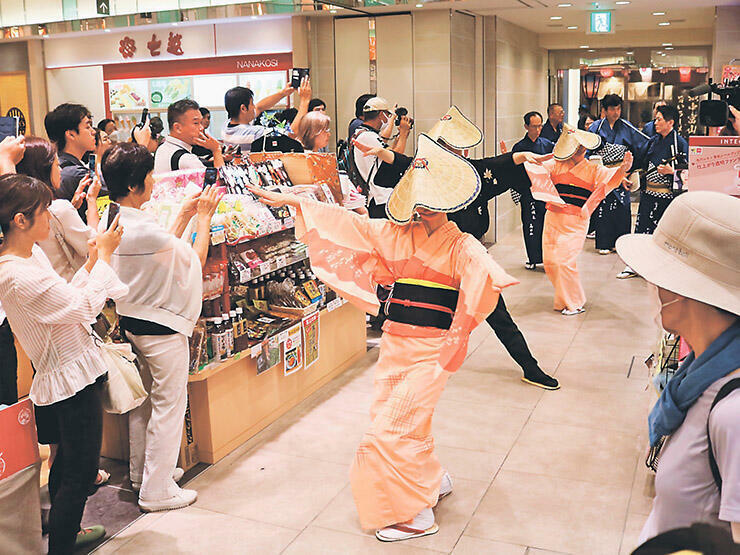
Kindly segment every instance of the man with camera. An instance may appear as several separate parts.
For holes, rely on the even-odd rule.
[[[367,194],[369,202],[368,211],[371,218],[385,218],[385,206],[393,188],[376,184],[375,177],[382,162],[375,156],[366,156],[352,146],[354,141],[368,148],[379,147],[384,148],[388,146],[382,136],[387,136],[388,127],[393,127],[394,121],[399,128],[399,132],[391,149],[395,152],[404,153],[408,137],[414,121],[406,115],[401,115],[401,109],[396,109],[386,100],[380,97],[372,97],[364,104],[362,112],[362,123],[355,132],[354,136],[350,140],[350,155],[356,172],[353,181]]]

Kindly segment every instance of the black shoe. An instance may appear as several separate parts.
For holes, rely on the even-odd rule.
[[[554,378],[544,373],[541,369],[537,368],[537,369],[525,372],[524,376],[520,379],[526,383],[548,390],[556,390],[560,388],[559,382]]]

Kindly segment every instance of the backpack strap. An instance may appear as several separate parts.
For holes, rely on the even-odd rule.
[[[709,447],[708,452],[710,468],[716,484],[721,493],[722,487],[722,479],[720,473],[713,451],[711,436],[709,429],[709,416],[711,416],[711,412],[717,404],[735,390],[740,388],[740,378],[734,378],[723,385],[715,397],[710,408],[709,415],[707,419],[707,434]]]
[[[180,148],[173,153],[171,157],[170,164],[172,171],[180,170],[179,165],[180,160],[184,155],[189,154],[189,151],[183,148]]]

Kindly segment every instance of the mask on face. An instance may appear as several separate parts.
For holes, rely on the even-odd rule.
[[[648,283],[648,293],[651,301],[650,312],[656,325],[660,328],[663,328],[661,312],[663,308],[674,303],[679,302],[680,298],[664,303],[660,299],[660,298],[657,286],[651,283]]]
[[[382,133],[387,129],[390,124],[391,120],[391,119],[386,113],[386,120],[381,126],[380,132]]]

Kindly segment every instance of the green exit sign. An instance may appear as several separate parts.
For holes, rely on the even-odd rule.
[[[589,33],[600,34],[613,32],[613,28],[612,11],[595,11],[590,13],[590,18]]]

